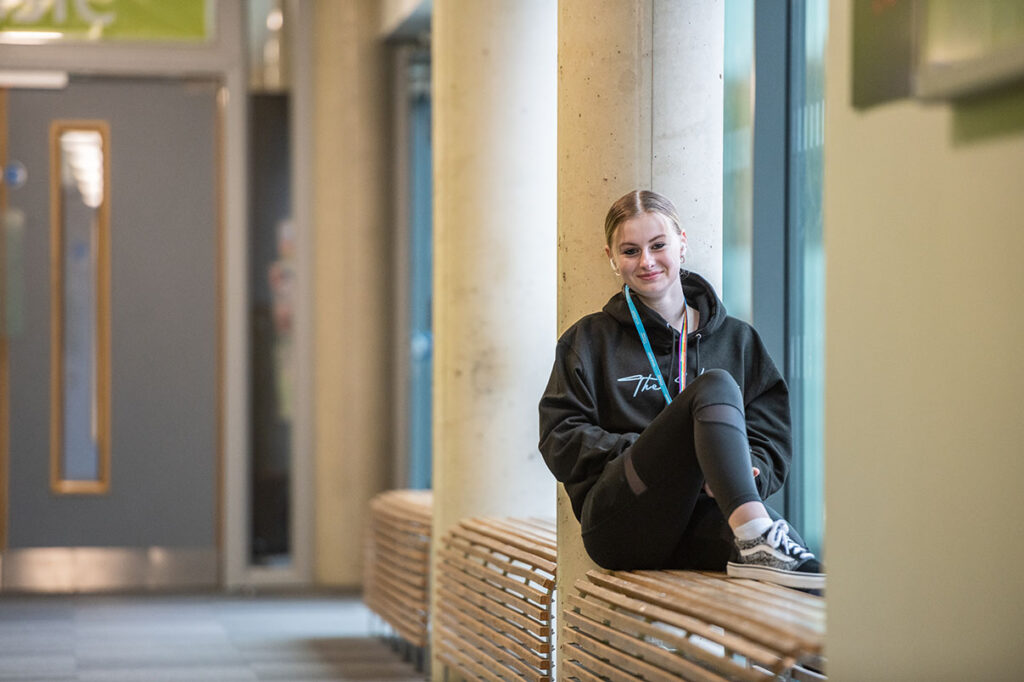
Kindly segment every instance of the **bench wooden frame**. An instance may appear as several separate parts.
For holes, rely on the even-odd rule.
[[[524,679],[536,682],[550,682],[552,666],[553,598],[555,586],[556,534],[554,522],[531,519],[490,519],[465,519],[446,534],[439,547],[434,647],[440,660],[451,670],[469,678],[494,679]]]
[[[364,603],[392,627],[400,637],[416,647],[426,647],[428,643],[429,613],[429,576],[433,494],[428,490],[391,490],[377,495],[370,501],[370,527],[367,535],[364,570]]]
[[[824,680],[822,655],[825,627],[824,600],[820,597],[756,581],[728,579],[722,574],[681,571],[650,571],[612,572],[596,570],[574,583],[578,594],[568,596],[559,636],[563,650],[559,679],[589,682],[602,679],[689,680],[713,681],[732,680],[755,681],[785,679]]]

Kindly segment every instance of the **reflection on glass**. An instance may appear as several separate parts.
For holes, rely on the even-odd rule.
[[[51,136],[53,158],[51,188],[52,195],[53,347],[52,486],[56,493],[104,493],[109,486],[109,460],[107,366],[108,293],[107,240],[108,222],[106,156],[106,125],[101,123],[63,123],[55,122]]]
[[[754,0],[731,0],[725,4],[724,75],[723,201],[723,302],[730,315],[753,322],[753,268],[752,255],[753,233],[753,128]]]
[[[296,364],[294,326],[296,295],[295,233],[291,215],[291,152],[288,93],[257,93],[249,97],[250,221],[249,237],[250,337],[251,418],[250,424],[250,565],[287,568],[292,562],[293,540],[292,526],[293,436]]]
[[[828,15],[828,0],[811,0],[792,4],[791,29],[790,149],[789,154],[790,174],[790,273],[791,277],[789,335],[791,341],[788,360],[793,378],[790,382],[794,422],[794,446],[803,456],[797,477],[801,491],[800,529],[809,546],[820,555],[824,541],[824,337],[825,319],[824,296],[825,273],[822,222],[824,115],[824,57]]]

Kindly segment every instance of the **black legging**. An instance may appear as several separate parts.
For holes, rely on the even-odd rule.
[[[583,540],[589,555],[600,565],[609,569],[678,568],[724,569],[732,547],[732,534],[725,519],[742,503],[761,500],[754,483],[741,392],[730,373],[712,368],[690,383],[649,425],[625,454],[609,463],[585,500],[582,511]],[[705,481],[715,495],[714,499],[702,494]]]

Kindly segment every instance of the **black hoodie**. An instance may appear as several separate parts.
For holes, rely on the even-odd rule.
[[[582,318],[562,335],[558,342],[553,370],[540,404],[540,450],[554,476],[564,484],[578,520],[586,496],[607,463],[622,454],[667,404],[653,374],[621,290],[598,312]],[[720,368],[730,372],[743,393],[752,464],[761,471],[755,480],[762,499],[777,491],[784,483],[791,460],[790,412],[787,386],[753,327],[728,315],[710,284],[697,274],[681,271],[681,280],[687,303],[699,311],[699,328],[687,335],[687,376],[688,382],[707,369]],[[632,297],[672,396],[679,392],[678,342],[680,334],[636,296]]]

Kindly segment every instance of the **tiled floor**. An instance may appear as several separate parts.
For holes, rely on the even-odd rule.
[[[200,595],[92,596],[0,596],[0,680],[120,682],[190,682],[250,680],[271,680],[293,682],[337,680],[386,680],[392,682],[422,681],[426,678],[384,639],[385,627],[368,612],[358,598],[333,595],[299,595],[255,596],[204,594]]]

